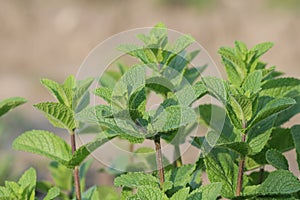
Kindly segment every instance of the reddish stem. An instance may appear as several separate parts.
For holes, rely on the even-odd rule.
[[[77,166],[76,165],[73,171],[74,180],[75,188],[76,200],[81,200],[81,191],[80,184],[79,167]],[[72,149],[72,153],[73,155],[76,150],[76,143],[74,131],[73,130],[70,134],[71,138],[71,145]]]

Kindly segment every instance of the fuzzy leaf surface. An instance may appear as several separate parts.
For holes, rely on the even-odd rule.
[[[57,161],[63,164],[63,165],[67,165],[69,160],[70,160],[72,155],[70,146],[61,138],[50,132],[41,130],[33,130],[24,133],[15,139],[13,143],[13,147],[14,149],[24,151],[41,155]]]

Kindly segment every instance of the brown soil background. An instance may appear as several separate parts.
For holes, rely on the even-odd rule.
[[[0,99],[13,96],[21,96],[30,100],[27,104],[7,115],[1,122],[3,129],[1,148],[1,157],[8,155],[14,156],[12,177],[31,165],[38,167],[39,178],[46,178],[50,175],[44,170],[47,166],[49,160],[36,156],[11,150],[11,141],[25,130],[38,129],[58,130],[53,128],[47,122],[44,117],[32,108],[33,104],[41,101],[52,100],[49,94],[39,83],[39,79],[46,77],[62,82],[69,74],[76,74],[79,67],[85,57],[96,45],[112,35],[129,29],[152,26],[159,22],[165,23],[167,27],[185,33],[191,34],[207,50],[219,67],[223,71],[217,51],[220,46],[232,46],[235,40],[241,40],[251,46],[268,40],[276,44],[269,53],[264,56],[264,60],[273,65],[278,66],[278,70],[286,72],[286,76],[300,77],[299,65],[300,61],[300,1],[260,0],[240,0],[190,1],[126,0],[121,1],[95,0],[84,1],[58,0],[47,1],[33,0],[0,0]],[[106,184],[112,184],[111,177],[99,173],[94,180],[90,179],[89,183]],[[290,162],[291,170],[298,176],[298,172],[295,161]],[[299,117],[295,117],[286,127],[299,122]],[[99,163],[94,163],[93,174],[99,167]],[[288,153],[288,157],[294,159],[294,152]],[[187,160],[196,155],[187,155]]]

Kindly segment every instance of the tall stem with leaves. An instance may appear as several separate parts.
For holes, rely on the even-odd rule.
[[[244,43],[237,41],[234,48],[226,47],[221,47],[219,51],[229,80],[225,80],[214,77],[203,77],[201,81],[207,88],[207,93],[220,101],[224,105],[224,109],[214,105],[200,105],[199,107],[201,120],[206,123],[211,129],[205,137],[196,137],[193,142],[195,146],[200,147],[205,153],[204,161],[209,179],[213,182],[223,182],[222,196],[228,198],[233,198],[237,196],[243,196],[244,187],[249,183],[249,178],[245,172],[260,167],[258,163],[267,164],[264,158],[266,152],[276,154],[269,148],[278,148],[274,146],[270,147],[271,134],[275,133],[279,130],[273,129],[289,119],[293,115],[281,114],[294,107],[296,103],[294,97],[299,94],[296,84],[299,80],[279,78],[275,78],[282,74],[275,71],[275,67],[266,68],[266,64],[260,61],[259,58],[272,47],[272,43],[266,43],[258,44],[249,50]],[[281,94],[282,88],[287,91]],[[252,162],[245,162],[248,158]],[[256,179],[257,183],[263,181]],[[221,126],[219,122],[225,122]],[[208,144],[212,148],[207,148]]]
[[[94,79],[88,79],[76,82],[74,76],[69,76],[62,85],[54,81],[47,79],[43,79],[41,82],[53,95],[59,102],[45,102],[34,105],[34,107],[43,112],[50,122],[56,127],[64,129],[68,131],[70,138],[70,145],[66,143],[63,139],[50,132],[41,130],[35,130],[26,132],[20,136],[14,141],[13,146],[15,149],[40,154],[54,160],[68,168],[73,169],[73,176],[75,192],[75,196],[77,200],[81,200],[82,198],[80,182],[80,176],[79,167],[82,161],[94,150],[99,146],[106,142],[107,140],[102,138],[100,139],[96,139],[89,143],[78,148],[76,145],[75,132],[79,124],[79,123],[75,117],[75,113],[79,112],[85,108],[89,103],[89,93],[88,89]],[[42,143],[39,141],[46,141]]]

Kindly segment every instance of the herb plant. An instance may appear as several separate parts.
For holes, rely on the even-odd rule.
[[[100,79],[96,77],[77,82],[73,76],[69,76],[62,84],[44,78],[41,82],[53,95],[58,102],[43,102],[33,106],[43,112],[52,125],[65,130],[69,133],[70,145],[56,134],[43,130],[34,130],[25,132],[14,141],[13,145],[15,149],[42,155],[53,160],[49,168],[55,184],[43,180],[36,183],[35,170],[31,168],[25,172],[18,182],[6,182],[4,187],[0,187],[0,199],[35,199],[35,190],[42,191],[47,195],[43,199],[77,199],[106,200],[110,199],[175,200],[189,200],[198,199],[209,200],[225,198],[230,199],[300,199],[300,182],[289,170],[289,165],[284,153],[296,149],[298,165],[300,170],[300,126],[296,125],[291,128],[286,127],[285,123],[300,112],[299,102],[300,98],[300,79],[281,77],[282,73],[277,71],[260,60],[262,55],[272,47],[272,42],[259,44],[250,49],[242,42],[236,40],[234,48],[224,46],[219,50],[228,80],[215,77],[200,77],[206,66],[192,67],[190,62],[198,55],[199,51],[189,51],[188,47],[195,41],[191,36],[183,35],[174,42],[169,41],[167,30],[163,24],[157,24],[148,35],[137,35],[144,45],[122,44],[117,49],[137,59],[136,63],[129,67],[119,64],[119,72],[107,71]],[[129,141],[133,156],[140,156],[146,153],[146,163],[130,163],[125,172],[115,173],[114,185],[122,188],[120,195],[115,188],[99,186],[94,186],[85,191],[85,175],[92,161],[83,162],[90,153],[106,142],[117,138]],[[189,165],[182,162],[180,144],[188,140],[201,151],[197,162]],[[99,133],[92,141],[80,147],[76,145],[76,134],[84,127],[96,127]],[[90,106],[90,97],[89,88],[95,79],[100,85],[92,92],[107,103]],[[174,164],[167,160],[161,147],[161,139],[174,147]],[[189,137],[197,124],[208,126],[208,131],[205,136]],[[162,100],[157,108],[147,109],[147,103],[153,93],[160,95]],[[197,100],[206,95],[218,100],[222,106],[210,104],[199,104]],[[153,143],[153,148],[142,148],[135,150],[133,145],[150,139]],[[208,176],[210,184],[203,184],[202,176],[205,172]],[[273,171],[266,171],[267,164],[273,166]],[[0,103],[0,113],[7,108]],[[154,172],[145,173],[154,167]]]

